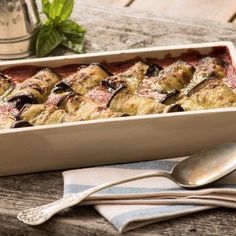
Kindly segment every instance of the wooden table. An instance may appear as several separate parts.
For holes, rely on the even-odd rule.
[[[220,21],[225,22],[232,22],[236,23],[236,1],[234,0],[184,0],[127,0],[97,0],[96,3],[102,5],[107,4],[105,5],[110,5],[122,7],[129,7],[129,8],[145,10],[158,12],[160,14],[165,14],[170,16],[181,17],[195,17],[204,19],[208,19]]]
[[[138,12],[136,10],[121,8],[95,7],[87,5],[80,0],[80,5],[76,6],[73,16],[88,29],[86,47],[88,52],[153,46],[179,44],[193,43],[223,40],[230,40],[236,43],[236,25],[227,23],[221,23],[204,20],[184,19],[173,18],[152,13]],[[16,217],[17,213],[23,209],[47,203],[57,199],[62,195],[63,187],[63,183],[61,172],[48,172],[50,173],[32,174],[0,178],[0,235],[92,235],[118,235],[117,231],[103,218],[91,208],[87,207],[74,207],[59,214],[45,224],[37,227],[33,227],[27,226],[17,220]],[[236,235],[236,211],[228,209],[217,209],[176,219],[150,225],[127,233],[126,235],[218,235]]]

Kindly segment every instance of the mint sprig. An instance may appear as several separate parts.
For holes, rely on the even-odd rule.
[[[74,4],[74,0],[42,0],[42,4],[43,12],[47,18],[40,29],[37,37],[36,44],[36,56],[41,57],[45,56],[49,53],[60,44],[72,50],[77,53],[82,53],[84,49],[84,37],[86,32],[85,28],[84,28],[74,21],[68,19],[72,12]]]

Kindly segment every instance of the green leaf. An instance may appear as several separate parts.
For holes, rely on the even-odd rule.
[[[60,14],[63,7],[63,5],[66,0],[51,0],[49,8],[49,12],[48,16],[51,20],[55,21],[56,19]]]
[[[49,0],[42,0],[42,5],[43,13],[49,17],[49,12],[50,6],[51,2],[50,4]]]
[[[63,41],[62,40],[62,45],[63,45],[68,48],[72,50],[77,53],[83,53],[84,51],[84,39],[85,33],[79,33],[77,34],[64,34]]]
[[[86,32],[85,28],[75,22],[71,20],[65,20],[67,21],[63,21],[59,26],[58,24],[57,28],[61,33],[72,34],[77,34],[84,33]]]
[[[74,0],[53,0],[51,1],[47,0],[43,0],[45,3],[42,5],[45,6],[45,10],[44,12],[48,17],[49,18],[55,22],[53,23],[59,23],[67,19],[71,15],[73,8],[74,4]]]
[[[46,55],[61,43],[63,39],[62,35],[57,31],[53,25],[54,24],[49,24],[51,25],[43,25],[39,32],[36,44],[36,53],[37,57],[42,57]]]
[[[60,21],[58,22],[62,22],[68,19],[70,16],[72,12],[74,5],[74,0],[69,0],[65,1],[65,2],[60,14]]]
[[[42,0],[42,5],[43,11],[47,18],[40,30],[37,36],[36,45],[36,55],[39,57],[45,56],[60,44],[61,44],[69,48],[78,53],[83,52],[84,38],[86,30],[81,26],[72,20],[68,20],[72,12],[74,5],[74,0]]]

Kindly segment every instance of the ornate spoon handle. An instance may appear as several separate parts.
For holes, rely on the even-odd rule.
[[[38,225],[44,223],[54,215],[60,211],[69,207],[73,206],[77,204],[94,193],[106,188],[123,183],[140,179],[159,176],[166,177],[174,181],[176,181],[172,178],[171,173],[161,171],[157,171],[155,172],[154,172],[138,175],[120,180],[102,184],[89,189],[85,191],[80,193],[70,194],[65,195],[64,197],[59,200],[55,201],[55,202],[44,205],[26,210],[18,214],[17,218],[21,221],[27,224],[32,225]]]

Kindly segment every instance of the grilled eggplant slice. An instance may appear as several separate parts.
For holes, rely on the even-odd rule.
[[[145,74],[145,76],[149,77],[158,76],[161,70],[162,70],[164,69],[160,66],[155,64],[152,64],[148,65],[148,68]]]
[[[85,99],[82,103],[80,107],[75,113],[74,120],[89,120],[100,119],[109,118],[120,117],[124,115],[124,114],[119,112],[115,112],[108,108],[104,105],[100,105],[100,104],[90,99]]]
[[[189,96],[196,91],[199,87],[200,89],[201,85],[210,80],[215,79],[221,79],[226,76],[226,71],[224,67],[224,62],[221,60],[217,58],[210,57],[206,57],[199,61],[198,66],[197,64],[196,70],[193,76],[193,78],[189,84],[184,90],[184,94],[188,96]]]
[[[130,115],[142,115],[149,114],[162,113],[165,107],[164,105],[159,103],[152,99],[147,98],[136,94],[131,94],[126,90],[122,90],[114,97],[110,103],[110,108],[112,111],[124,113]]]
[[[105,83],[110,86],[111,89],[116,90],[119,88],[123,87],[121,86],[126,86],[131,93],[134,93],[141,85],[146,73],[148,69],[148,65],[145,64],[141,62],[137,62],[137,63],[126,71],[110,77],[108,78],[107,78],[106,82],[103,82],[104,85]]]
[[[33,126],[33,125],[26,121],[20,120],[21,121],[16,121],[11,128],[16,128],[29,127]]]
[[[64,108],[68,113],[72,115],[74,121],[85,120],[100,119],[104,118],[117,117],[124,115],[123,113],[119,113],[113,112],[106,106],[110,99],[113,93],[103,86],[98,86],[83,96],[77,95],[71,97],[65,102],[64,103]]]
[[[181,61],[178,61],[165,68],[161,71],[156,79],[156,83],[152,84],[152,88],[162,93],[167,93],[174,90],[180,91],[182,89],[189,83],[192,78],[194,71],[194,67],[191,65],[185,62]]]
[[[91,64],[91,65],[84,67],[80,67],[76,73],[64,79],[63,82],[67,85],[76,93],[83,95],[85,94],[92,89],[100,84],[102,80],[103,80],[109,76],[110,74],[100,66],[96,64]]]
[[[10,102],[15,103],[16,107],[20,109],[23,105],[28,103],[32,104],[39,103],[43,103],[46,99],[54,85],[60,80],[59,76],[54,73],[49,69],[45,69],[41,70],[35,75],[31,78],[26,80],[21,83],[17,84],[15,88],[10,95],[6,98],[8,102]]]
[[[80,107],[80,106],[84,99],[84,97],[74,93],[70,95],[65,98],[63,102],[59,105],[59,108],[63,109],[70,114],[72,114],[77,111]]]
[[[18,116],[18,120],[21,120],[29,123],[36,126],[41,125],[54,124],[66,122],[70,121],[70,117],[69,116],[65,111],[54,106],[47,105],[43,104],[32,104],[34,105],[26,104],[19,113]]]
[[[11,78],[9,78],[3,74],[1,72],[0,74],[0,96],[1,96],[7,91],[12,88],[13,88],[13,84],[10,79]]]
[[[116,95],[122,91],[123,90],[127,88],[125,87],[127,86],[123,85],[121,87],[115,90],[112,94],[112,95],[108,101],[106,106],[109,107],[110,107],[110,105],[112,101],[116,96]]]
[[[65,83],[61,81],[62,82],[57,83],[52,90],[45,103],[45,104],[50,105],[58,106],[59,107],[68,97],[73,95],[74,93],[69,86],[65,84]]]
[[[186,110],[211,109],[216,108],[231,107],[236,106],[236,95],[233,90],[223,83],[222,80],[212,80],[205,83],[204,82],[204,86],[200,88],[199,87],[197,91],[193,92],[190,97],[185,97],[181,100],[179,102],[180,105]]]
[[[174,104],[167,106],[165,110],[164,109],[164,113],[179,112],[180,112],[184,111],[183,107],[178,104]]]
[[[70,113],[72,116],[73,120],[87,120],[98,119],[116,117],[120,117],[124,115],[123,113],[115,112],[111,111],[107,106],[107,104],[112,96],[113,95],[113,91],[108,90],[106,86],[101,85],[89,91],[86,95],[82,96],[77,95],[77,97],[73,97],[66,102],[66,106],[65,107],[66,111]]]
[[[113,74],[106,66],[100,63],[93,63],[90,65],[96,65],[100,67],[102,69],[110,76],[114,75]]]
[[[218,108],[235,106],[236,102],[236,95],[231,88],[224,84],[223,79],[226,75],[226,70],[224,64],[224,62],[217,58],[207,57],[199,61],[194,74],[193,79],[188,86],[184,90],[184,94],[188,96],[184,98],[178,102],[185,108],[183,109],[188,110],[207,109],[214,108]]]
[[[177,62],[167,67],[161,71],[160,72],[158,76],[147,78],[144,79],[142,85],[138,91],[137,94],[138,94],[145,97],[154,99],[161,103],[165,103],[168,98],[178,95],[182,88],[183,88],[188,84],[191,79],[193,75],[194,69],[191,65],[185,62],[179,61],[177,61]]]

